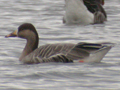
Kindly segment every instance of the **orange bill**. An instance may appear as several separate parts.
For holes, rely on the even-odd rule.
[[[5,36],[6,38],[9,37],[17,37],[17,30],[15,30],[15,31]]]

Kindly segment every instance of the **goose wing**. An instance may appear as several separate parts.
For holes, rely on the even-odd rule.
[[[56,44],[49,44],[41,46],[37,49],[35,53],[37,57],[43,58],[47,58],[53,55],[60,54],[60,53],[65,54],[71,50],[75,45],[76,44],[69,44],[71,43],[63,44],[60,43]]]
[[[101,50],[102,49],[104,49],[104,47],[108,47],[108,46],[102,43],[88,43],[83,42],[79,43],[77,45],[73,45],[73,47],[70,47],[69,50],[63,45],[64,46],[59,53],[56,52],[52,54],[48,57],[45,57],[41,59],[39,58],[36,59],[40,61],[41,60],[43,62],[62,62],[66,63],[69,62],[73,62],[75,60],[82,60],[90,56],[91,53],[95,53]],[[70,44],[66,45],[69,46],[69,45]]]
[[[62,62],[66,63],[69,62],[73,62],[73,60],[78,59],[82,59],[89,56],[89,52],[87,50],[77,47],[79,45],[73,44],[50,44],[46,45],[43,45],[45,46],[41,47],[38,57],[36,57],[36,61],[39,63],[48,62]]]
[[[83,59],[87,57],[89,57],[90,53],[98,50],[103,47],[102,46],[101,44],[87,43],[82,42],[80,43],[79,43],[72,49],[68,52],[66,56],[69,58],[76,60],[79,59]]]
[[[77,60],[84,59],[90,57],[90,54],[94,54],[94,55],[98,52],[104,53],[105,51],[105,54],[103,56],[115,45],[112,43],[90,43],[82,42],[80,43],[79,43],[72,49],[66,54],[66,57],[72,59],[73,60]]]
[[[80,59],[86,57],[84,56],[89,56],[89,53],[86,51],[82,49],[76,47],[76,44],[72,44],[68,43],[69,44],[49,44],[41,46],[37,49],[31,53],[22,60],[23,63],[30,64],[37,63],[52,62],[73,62],[73,59],[79,58]],[[70,57],[71,53],[74,53],[74,58],[72,58]]]
[[[104,9],[101,4],[93,0],[83,0],[84,3],[87,8],[90,12],[94,14],[95,17],[94,20],[95,23],[104,23],[102,22],[106,21],[107,17],[106,13]]]
[[[106,18],[107,18],[107,17],[106,13],[104,9],[101,5],[101,4],[93,0],[83,0],[84,3],[88,10],[92,13],[94,13],[100,11],[104,14]]]

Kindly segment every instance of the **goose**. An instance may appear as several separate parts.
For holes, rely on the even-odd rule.
[[[27,42],[23,51],[19,59],[20,61],[21,62],[25,64],[36,64],[40,63],[55,62],[61,62],[65,63],[74,62],[100,62],[105,55],[114,45],[113,43],[93,43],[81,42],[76,44],[72,43],[61,43],[49,44],[43,45],[38,48],[39,38],[38,34],[35,27],[30,23],[24,23],[18,27],[18,30],[16,30],[13,32],[5,36],[6,38],[11,37],[17,37],[22,38],[27,40]]]
[[[68,24],[84,24],[82,25],[94,24],[103,23],[107,20],[107,16],[105,11],[103,7],[102,8],[102,4],[104,4],[104,1],[102,0],[97,0],[99,1],[93,0],[65,0],[65,13],[63,17],[63,23]]]

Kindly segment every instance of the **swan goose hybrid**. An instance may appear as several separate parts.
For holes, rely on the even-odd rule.
[[[48,44],[41,46],[38,49],[39,38],[38,34],[35,28],[32,24],[28,23],[24,23],[18,27],[18,30],[11,33],[5,36],[6,37],[17,37],[22,38],[27,40],[26,46],[25,47],[19,59],[22,63],[27,64],[34,64],[50,62],[62,62],[66,63],[71,62],[100,62],[107,52],[113,47],[113,43],[89,43],[83,42],[75,44],[73,43],[64,43]]]
[[[107,20],[107,16],[105,11],[103,7],[101,6],[104,5],[104,0],[65,0],[65,13],[63,17],[63,23],[70,24],[81,24],[85,25],[90,24],[105,23],[103,22]]]

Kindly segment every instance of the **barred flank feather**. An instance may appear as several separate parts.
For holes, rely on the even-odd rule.
[[[76,44],[72,44],[68,43],[69,44],[50,44],[44,45],[40,47],[34,51],[24,58],[23,58],[22,62],[29,64],[35,63],[39,63],[54,62],[64,62],[65,63],[70,62],[74,62],[70,59],[69,59],[65,56],[67,52],[69,52],[75,45]],[[28,57],[29,59],[30,60],[27,59]]]
[[[73,60],[69,59],[64,55],[60,54],[61,55],[56,55],[49,58],[43,58],[42,61],[45,62],[63,62],[64,63],[73,62]]]

